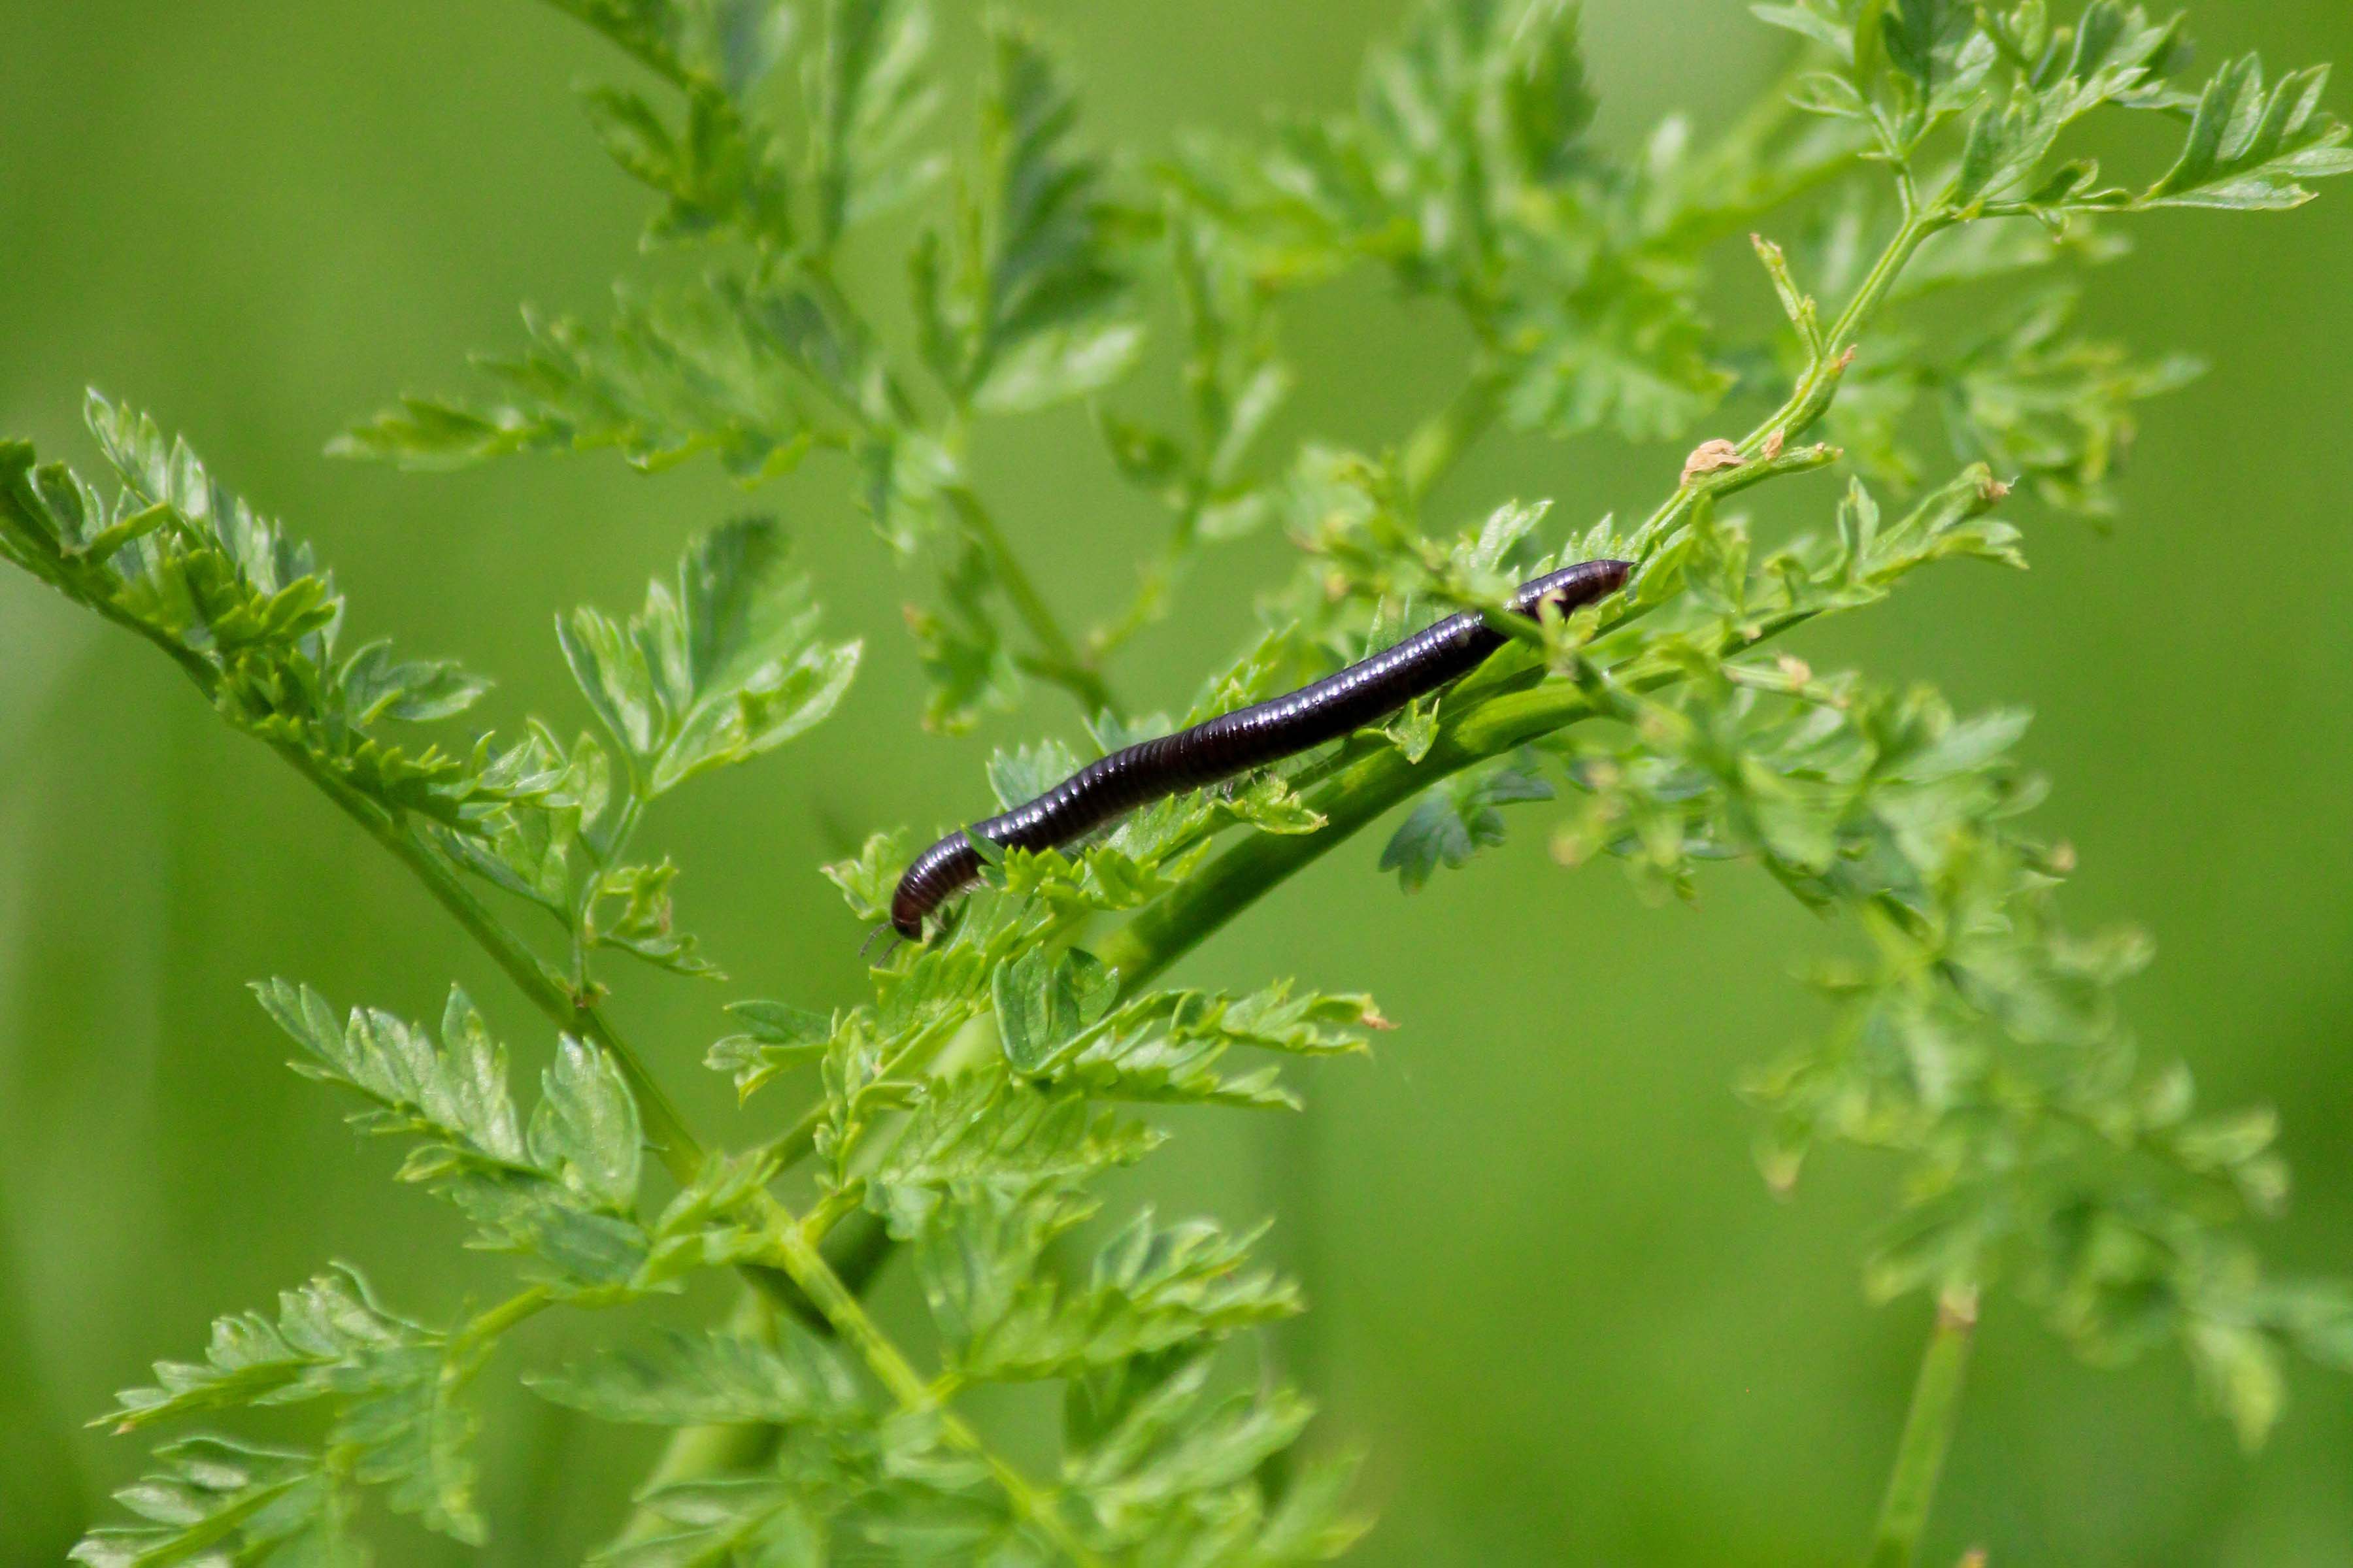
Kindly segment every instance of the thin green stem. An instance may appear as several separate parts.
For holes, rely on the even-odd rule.
[[[1974,1288],[1954,1288],[1940,1296],[1935,1323],[1915,1386],[1912,1401],[1875,1531],[1868,1568],[1912,1568],[1933,1504],[1957,1417],[1968,1357],[1978,1317],[1978,1293]]]
[[[461,1330],[459,1338],[473,1341],[486,1341],[498,1338],[553,1305],[556,1298],[547,1288],[535,1286],[527,1289],[474,1317]]]
[[[770,1202],[768,1234],[776,1261],[811,1300],[844,1342],[853,1348],[903,1411],[933,1417],[944,1439],[985,1466],[1018,1513],[1079,1568],[1099,1568],[1103,1560],[1079,1538],[1051,1496],[996,1452],[959,1415],[944,1405],[941,1389],[927,1382],[871,1317],[860,1301],[804,1232],[800,1221],[780,1204]]]
[[[279,752],[404,863],[533,1004],[560,1026],[587,1038],[612,1055],[637,1099],[647,1141],[673,1179],[683,1184],[695,1179],[706,1158],[706,1150],[638,1055],[597,1012],[547,973],[529,948],[489,910],[440,857],[382,809],[321,768],[314,758],[296,748],[279,746]],[[788,1277],[771,1269],[747,1265],[738,1270],[754,1289],[821,1328],[828,1322]],[[880,1265],[881,1255],[863,1247],[847,1266],[866,1278]]]
[[[1905,216],[1896,234],[1825,335],[1825,351],[1815,357],[1784,405],[1739,443],[1744,457],[1761,451],[1775,437],[1786,440],[1800,436],[1829,411],[1856,348],[1860,333],[1884,302],[1895,281],[1926,240],[1952,221],[1941,214],[1919,214],[1907,199]]]
[[[968,487],[951,487],[944,494],[961,526],[988,559],[998,582],[1038,647],[1037,654],[1023,663],[1033,674],[1066,689],[1086,707],[1089,718],[1101,711],[1123,712],[1103,678],[1084,658],[1042,596],[984,503]]]
[[[533,1005],[563,1029],[588,1039],[609,1053],[637,1097],[648,1142],[671,1175],[681,1184],[691,1181],[703,1163],[705,1150],[637,1051],[581,996],[549,974],[531,949],[490,910],[441,857],[397,820],[319,765],[306,751],[283,744],[274,749],[407,868]]]

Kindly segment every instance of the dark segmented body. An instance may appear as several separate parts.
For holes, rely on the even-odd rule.
[[[979,877],[982,863],[970,837],[976,834],[1004,848],[1037,851],[1071,842],[1154,800],[1233,776],[1342,737],[1470,673],[1507,640],[1475,611],[1447,618],[1407,640],[1300,689],[1105,756],[1030,802],[945,837],[914,858],[895,889],[890,922],[902,935],[920,942],[925,917]],[[1532,617],[1547,600],[1567,612],[1605,597],[1625,584],[1631,564],[1606,560],[1581,563],[1537,578],[1515,590],[1512,608]]]

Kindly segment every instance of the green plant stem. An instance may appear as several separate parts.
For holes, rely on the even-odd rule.
[[[1101,1568],[1103,1559],[1077,1537],[1050,1494],[1039,1490],[1022,1472],[997,1455],[961,1416],[942,1403],[954,1381],[936,1386],[926,1382],[867,1312],[861,1301],[835,1271],[796,1219],[781,1204],[772,1204],[768,1233],[776,1260],[834,1327],[840,1339],[854,1349],[904,1412],[931,1415],[946,1442],[983,1463],[1019,1514],[1079,1568]]]
[[[480,902],[439,856],[373,803],[356,795],[300,749],[280,746],[276,750],[406,866],[534,1005],[561,1027],[582,1036],[610,1053],[638,1100],[647,1141],[673,1179],[683,1184],[696,1178],[708,1153],[639,1056],[598,1013],[547,973],[526,945]],[[754,1289],[824,1331],[832,1325],[786,1274],[747,1264],[737,1270]],[[865,1246],[854,1250],[847,1266],[862,1283],[880,1265],[883,1255]]]
[[[985,504],[966,487],[954,486],[944,495],[963,528],[987,558],[1006,595],[1039,647],[1037,655],[1023,663],[1033,673],[1065,689],[1086,708],[1089,718],[1101,711],[1123,712],[1103,678],[1084,658],[1035,585]]]
[[[527,1289],[470,1320],[457,1337],[470,1341],[487,1341],[496,1339],[554,1304],[554,1297],[547,1288],[535,1286]]]
[[[582,1036],[608,1052],[620,1068],[638,1103],[648,1142],[670,1174],[681,1184],[691,1182],[703,1164],[705,1150],[640,1057],[585,998],[558,983],[544,971],[535,954],[480,900],[442,858],[400,823],[321,767],[309,753],[292,746],[278,746],[279,752],[406,867],[533,1005],[564,1030]]]
[[[1888,1487],[1878,1519],[1868,1568],[1911,1568],[1930,1512],[1957,1417],[1966,1369],[1978,1317],[1978,1293],[1974,1288],[1947,1289],[1939,1299],[1936,1321],[1919,1372]]]
[[[1921,245],[1953,220],[1940,212],[1923,214],[1915,209],[1907,195],[1905,216],[1897,232],[1825,335],[1825,351],[1815,356],[1786,403],[1740,443],[1743,455],[1753,455],[1776,435],[1787,439],[1801,436],[1830,410],[1862,331],[1874,315]]]

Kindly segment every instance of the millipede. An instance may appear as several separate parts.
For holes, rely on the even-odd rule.
[[[889,922],[900,935],[920,942],[929,916],[979,879],[984,862],[975,836],[1001,850],[1038,851],[1070,843],[1151,802],[1190,789],[1198,789],[1345,736],[1471,673],[1508,640],[1480,611],[1459,613],[1392,647],[1303,688],[1103,756],[1024,805],[945,836],[913,859],[896,886]],[[1547,603],[1565,614],[1604,598],[1625,585],[1633,566],[1625,561],[1598,559],[1551,572],[1519,586],[1509,600],[1512,611],[1533,619]]]

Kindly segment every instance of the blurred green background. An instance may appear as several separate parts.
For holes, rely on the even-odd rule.
[[[1608,867],[1565,875],[1525,830],[1509,848],[1409,900],[1374,873],[1370,836],[1255,910],[1190,963],[1190,979],[1248,985],[1277,973],[1376,993],[1403,1026],[1376,1058],[1318,1072],[1304,1121],[1192,1121],[1147,1183],[1172,1202],[1279,1217],[1273,1249],[1304,1277],[1316,1310],[1280,1348],[1324,1403],[1327,1440],[1370,1447],[1371,1564],[1820,1564],[1859,1557],[1926,1326],[1926,1305],[1868,1309],[1855,1266],[1887,1199],[1884,1171],[1835,1160],[1782,1205],[1756,1178],[1733,1079],[1812,1021],[1789,968],[1827,939],[1763,879],[1725,872],[1694,910],[1647,908]],[[570,86],[616,68],[592,39],[526,0],[0,1],[0,428],[87,462],[75,416],[85,383],[150,408],[338,566],[359,626],[501,675],[495,721],[542,711],[577,723],[548,628],[560,605],[630,603],[688,533],[745,504],[704,470],[649,482],[601,460],[422,479],[322,460],[324,439],[403,386],[449,387],[465,352],[512,344],[517,300],[591,310],[631,258],[642,205],[584,132]],[[332,1100],[293,1077],[241,982],[275,973],[413,1014],[461,977],[531,1058],[547,1034],[414,888],[288,771],[222,729],[158,658],[10,575],[0,579],[0,1561],[52,1563],[145,1454],[80,1425],[157,1356],[194,1353],[214,1313],[259,1304],[330,1258],[359,1261],[405,1307],[438,1318],[498,1289],[498,1266],[458,1251],[453,1217],[389,1181],[390,1152],[354,1147]],[[2142,345],[2204,354],[2211,377],[2151,412],[2113,536],[2029,511],[2034,574],[1946,573],[1802,651],[2038,710],[2029,753],[2057,784],[2044,822],[2081,848],[2076,919],[2145,922],[2162,957],[2132,997],[2151,1049],[2189,1058],[2215,1102],[2276,1101],[2301,1191],[2266,1241],[2285,1265],[2353,1272],[2353,531],[2344,525],[2353,481],[2353,192],[2287,218],[2179,216],[2149,225],[2094,313]],[[2273,1445],[2246,1458],[2167,1358],[2119,1373],[2079,1368],[1998,1295],[1989,1307],[1930,1561],[1983,1543],[1996,1564],[2353,1564],[2353,1384],[2305,1371]],[[656,833],[688,869],[683,911],[750,994],[826,1006],[856,994],[859,932],[812,868],[879,824],[934,825],[980,806],[988,745],[1070,723],[1054,696],[976,739],[923,737],[897,577],[821,464],[760,498],[795,522],[837,625],[870,637],[868,669],[833,725],[775,762],[702,784]],[[1069,42],[1101,140],[1156,148],[1179,123],[1248,127],[1268,103],[1335,107],[1401,0],[1024,0]],[[1073,613],[1119,591],[1155,519],[1111,482],[1080,415],[998,429],[985,475],[1017,540]],[[617,1520],[652,1438],[588,1428],[495,1379],[486,1489],[504,1564],[573,1559]],[[1609,133],[1624,140],[1670,106],[1717,117],[1754,89],[1778,46],[1730,0],[1590,0],[1588,32]],[[1370,283],[1319,299],[1293,332],[1314,428],[1378,445],[1443,396],[1461,347],[1440,321],[1400,313]],[[1676,454],[1496,441],[1440,497],[1463,518],[1511,495],[1554,496],[1577,518],[1655,496]],[[1151,702],[1177,701],[1249,634],[1251,593],[1290,568],[1271,538],[1221,557],[1124,668]],[[694,1060],[720,1026],[718,989],[634,976],[619,1006],[707,1125],[757,1135]],[[2353,55],[2344,0],[2204,0],[2200,35],[2288,64]],[[534,1324],[520,1354],[544,1363],[613,1322]],[[394,1563],[458,1562],[440,1543],[395,1533]]]

